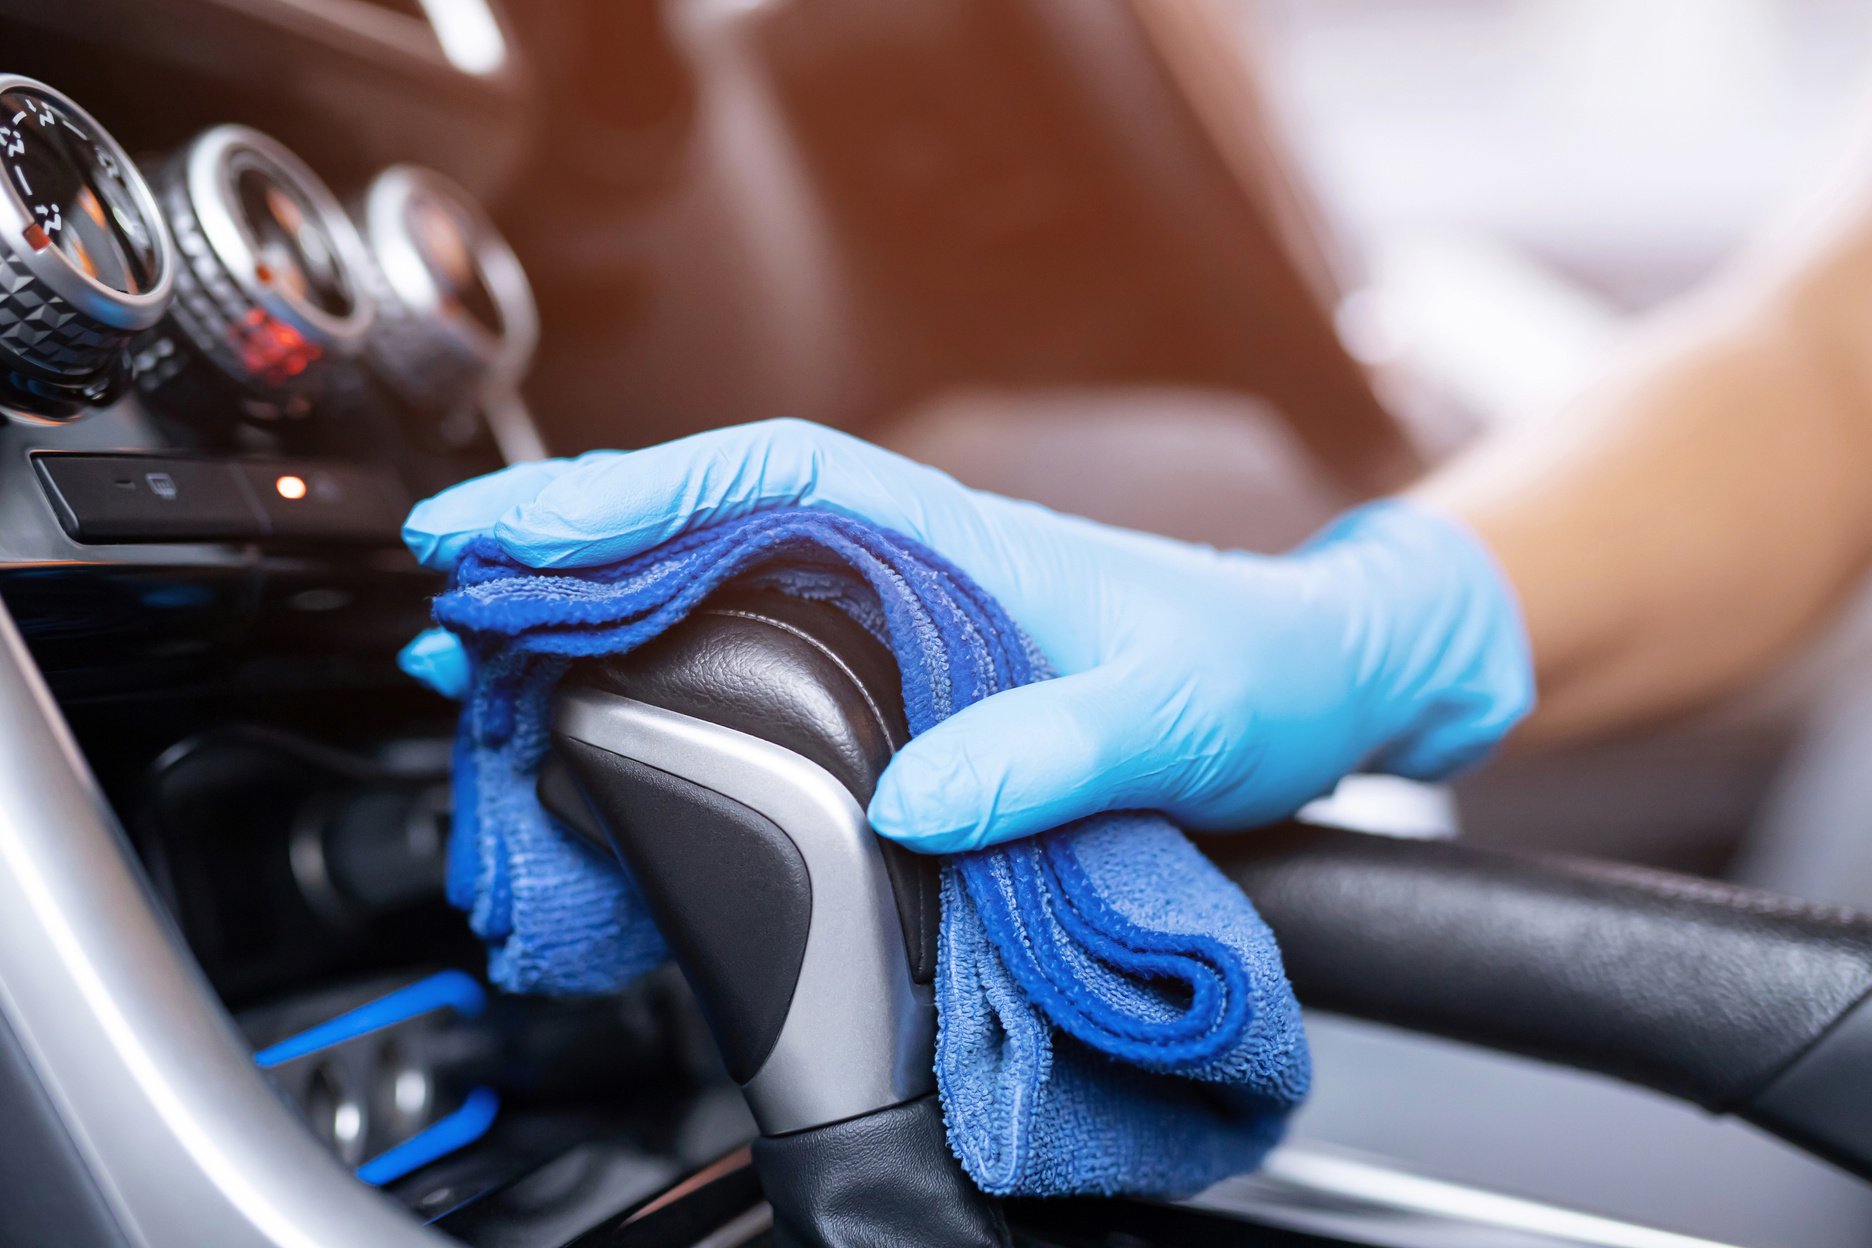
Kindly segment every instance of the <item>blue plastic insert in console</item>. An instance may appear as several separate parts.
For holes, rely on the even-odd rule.
[[[379,1030],[446,1008],[466,1018],[478,1017],[487,1009],[487,990],[465,972],[452,970],[436,973],[327,1020],[256,1053],[255,1063],[266,1071]],[[355,1173],[362,1180],[377,1186],[394,1181],[479,1139],[490,1128],[498,1112],[498,1096],[491,1088],[475,1087],[457,1109],[359,1166]]]

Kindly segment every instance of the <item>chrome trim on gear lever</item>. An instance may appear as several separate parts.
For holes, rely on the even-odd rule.
[[[935,1014],[931,989],[914,984],[890,881],[876,835],[850,792],[824,768],[785,748],[730,728],[609,693],[568,687],[558,695],[553,733],[679,777],[747,806],[772,822],[793,842],[805,863],[811,884],[811,912],[805,947],[788,1010],[770,1054],[742,1089],[764,1134],[780,1135],[865,1114],[933,1092]]]

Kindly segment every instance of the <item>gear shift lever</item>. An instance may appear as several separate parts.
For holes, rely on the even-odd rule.
[[[554,755],[542,772],[539,792],[549,810],[627,863],[698,1000],[732,1076],[741,1084],[762,1135],[754,1154],[785,1241],[800,1245],[919,1244],[1006,1245],[1000,1213],[967,1179],[948,1150],[933,1076],[935,940],[939,905],[935,864],[875,837],[863,808],[892,753],[906,738],[897,668],[885,648],[835,608],[770,593],[727,593],[714,599],[663,637],[623,658],[580,665],[564,681],[554,709]]]

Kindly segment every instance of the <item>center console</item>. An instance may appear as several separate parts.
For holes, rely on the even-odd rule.
[[[5,1228],[28,1243],[401,1243],[427,1221],[556,1159],[565,1187],[533,1218],[594,1222],[740,1142],[745,1112],[707,1094],[719,1081],[682,992],[658,977],[621,999],[567,1003],[490,999],[477,977],[484,955],[442,897],[453,708],[396,671],[395,650],[424,625],[437,580],[402,549],[398,529],[416,498],[544,450],[519,393],[539,330],[525,272],[475,196],[440,171],[404,162],[330,185],[292,148],[259,129],[222,123],[137,157],[73,97],[30,77],[0,77],[0,581],[9,682],[4,818],[5,934],[0,939],[0,1102],[23,1128],[0,1156],[0,1197],[20,1212]]]

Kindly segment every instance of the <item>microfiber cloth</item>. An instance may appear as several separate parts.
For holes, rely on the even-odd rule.
[[[1187,1194],[1259,1164],[1308,1088],[1311,1069],[1299,1013],[1271,934],[1247,899],[1164,817],[1125,811],[1086,818],[1043,835],[944,859],[936,996],[939,1021],[935,1069],[952,1148],[973,1180],[992,1195]],[[786,508],[703,528],[622,563],[568,572],[540,572],[516,565],[486,538],[467,547],[434,614],[466,641],[475,669],[458,744],[448,893],[491,947],[490,977],[507,990],[566,994],[610,991],[663,960],[666,952],[625,872],[554,825],[536,800],[533,781],[547,746],[550,692],[573,658],[619,655],[661,634],[730,578],[837,605],[884,642],[900,663],[908,725],[914,735],[990,693],[1052,676],[1043,657],[999,606],[961,571],[911,539],[835,513]]]

